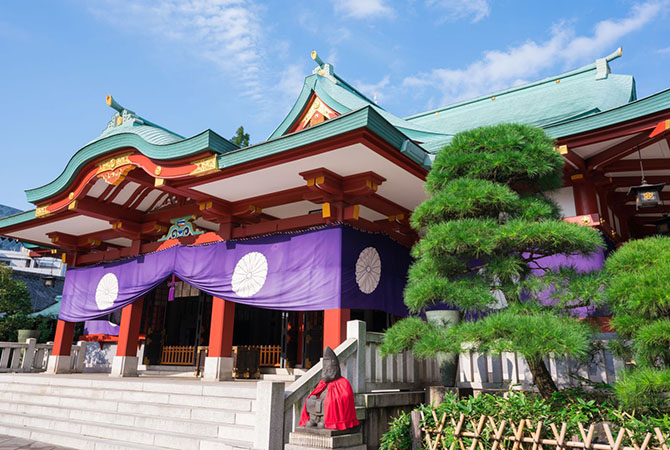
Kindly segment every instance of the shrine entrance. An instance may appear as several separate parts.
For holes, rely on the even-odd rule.
[[[143,364],[151,365],[191,366],[195,364],[197,348],[208,346],[209,333],[208,329],[210,321],[212,304],[212,297],[181,281],[162,283],[149,295],[143,313],[143,327],[146,331],[146,343]],[[173,300],[170,302],[170,284],[174,284]]]
[[[212,296],[204,293],[182,281],[166,281],[152,291],[144,304],[143,317],[141,329],[146,336],[143,364],[153,366],[193,366],[197,363],[198,354],[209,346],[212,307],[213,301]],[[299,348],[305,339],[299,330],[302,313],[263,309],[241,304],[235,304],[232,345],[259,348],[260,368],[289,368],[303,365],[303,355]],[[318,335],[307,339],[318,352],[317,361],[321,354],[322,326],[311,327],[312,322],[322,322],[322,312],[304,314],[319,315],[321,319],[315,317],[308,322],[308,328],[313,330]],[[173,300],[169,301],[171,284],[173,287]]]

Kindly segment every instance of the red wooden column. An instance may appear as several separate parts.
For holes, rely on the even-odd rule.
[[[121,322],[119,332],[119,337],[116,354],[113,362],[111,375],[123,377],[126,376],[136,376],[138,362],[137,351],[143,304],[144,299],[140,298],[122,309]]]
[[[576,181],[573,187],[573,194],[574,196],[576,215],[582,215],[598,213],[597,193],[594,185],[589,180],[582,180],[578,182]]]
[[[70,373],[71,349],[74,332],[75,323],[64,321],[59,319],[58,321],[54,339],[53,350],[48,362],[47,372],[55,374],[60,373]]]
[[[205,362],[204,378],[218,380],[232,378],[232,346],[234,326],[235,307],[235,303],[218,297],[213,297],[210,330],[208,355]]]
[[[328,346],[334,349],[346,339],[346,325],[350,318],[350,309],[332,309],[330,310],[324,310],[324,321],[323,325],[324,335],[323,342],[324,348]]]

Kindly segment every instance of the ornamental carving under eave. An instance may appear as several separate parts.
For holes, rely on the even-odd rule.
[[[189,175],[194,175],[199,176],[207,174],[218,170],[218,164],[217,155],[213,155],[199,160],[193,161],[190,163],[197,166]]]

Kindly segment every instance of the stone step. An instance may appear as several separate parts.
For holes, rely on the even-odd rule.
[[[58,388],[51,392],[48,386],[43,390],[30,385],[9,385],[0,386],[0,400],[38,403],[39,398],[44,405],[80,407],[83,402],[98,410],[109,411],[119,411],[120,405],[133,406],[139,403],[147,404],[182,407],[217,409],[244,412],[252,412],[255,408],[255,401],[247,398],[234,398],[199,395],[159,393],[151,392],[112,390],[103,389],[93,395],[92,389],[85,388],[83,389],[69,388],[65,391]]]
[[[173,379],[153,379],[141,378],[130,379],[102,377],[99,375],[88,378],[80,376],[71,378],[66,375],[55,376],[28,374],[1,374],[0,379],[0,384],[9,384],[43,386],[48,386],[53,390],[61,389],[64,391],[68,389],[86,389],[89,394],[96,391],[103,390],[165,394],[181,394],[201,396],[255,399],[256,395],[256,383],[252,381],[235,381],[216,383],[210,383],[196,379],[192,380],[181,380],[177,382]]]
[[[72,398],[45,396],[41,396],[37,394],[18,393],[9,391],[0,392],[0,404],[13,405],[12,410],[48,415],[67,411],[68,417],[73,410],[75,416],[78,411],[86,411],[94,413],[111,413],[120,416],[153,416],[176,420],[191,420],[244,425],[251,425],[255,423],[255,412],[234,410],[203,408],[188,406],[153,404],[149,404],[141,402],[120,402],[93,400],[77,397]]]
[[[137,427],[158,430],[170,430],[175,432],[213,437],[219,437],[219,426],[223,423],[210,418],[206,420],[197,420],[185,418],[168,418],[164,416],[140,414],[98,411],[85,408],[65,408],[46,406],[30,403],[10,402],[3,407],[4,412],[32,415],[38,415],[80,421],[92,421],[102,423],[110,423],[130,427]],[[246,426],[253,425],[253,416],[250,423],[240,419],[236,424],[234,415],[226,424],[233,426],[241,425]]]
[[[136,426],[132,427],[110,423],[97,422],[95,417],[84,420],[65,419],[58,417],[11,412],[0,412],[0,432],[12,435],[16,435],[8,430],[3,430],[3,427],[15,427],[29,428],[34,431],[40,430],[46,435],[53,433],[69,436],[75,438],[72,442],[53,442],[35,437],[32,431],[29,436],[22,435],[18,436],[76,448],[97,448],[96,446],[90,447],[88,443],[80,441],[90,438],[116,441],[122,444],[147,446],[147,448],[164,448],[190,450],[199,450],[203,448],[252,448],[251,442],[245,440],[253,437],[253,427],[238,425],[226,427],[218,433],[225,436],[232,435],[230,429],[240,427],[241,431],[235,435],[244,439],[209,437],[176,432],[172,430],[163,430],[149,429]],[[81,439],[78,443],[76,438]]]
[[[50,430],[45,430],[32,427],[20,426],[0,423],[0,434],[29,439],[41,442],[75,449],[98,450],[154,450],[160,447],[135,444],[119,441],[82,436]]]

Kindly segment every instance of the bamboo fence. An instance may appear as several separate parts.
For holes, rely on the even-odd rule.
[[[584,424],[578,423],[578,435],[568,436],[568,424],[546,424],[541,421],[533,422],[527,419],[523,419],[516,423],[503,420],[498,422],[490,416],[481,416],[479,420],[467,419],[462,413],[458,419],[448,418],[445,412],[439,420],[435,411],[431,411],[435,425],[425,425],[424,412],[420,413],[421,422],[420,433],[416,433],[420,428],[414,422],[414,448],[419,448],[423,443],[428,450],[528,450],[557,449],[630,450],[668,450],[668,439],[657,426],[654,431],[641,435],[621,426],[617,432],[609,422],[590,424],[587,429]]]

